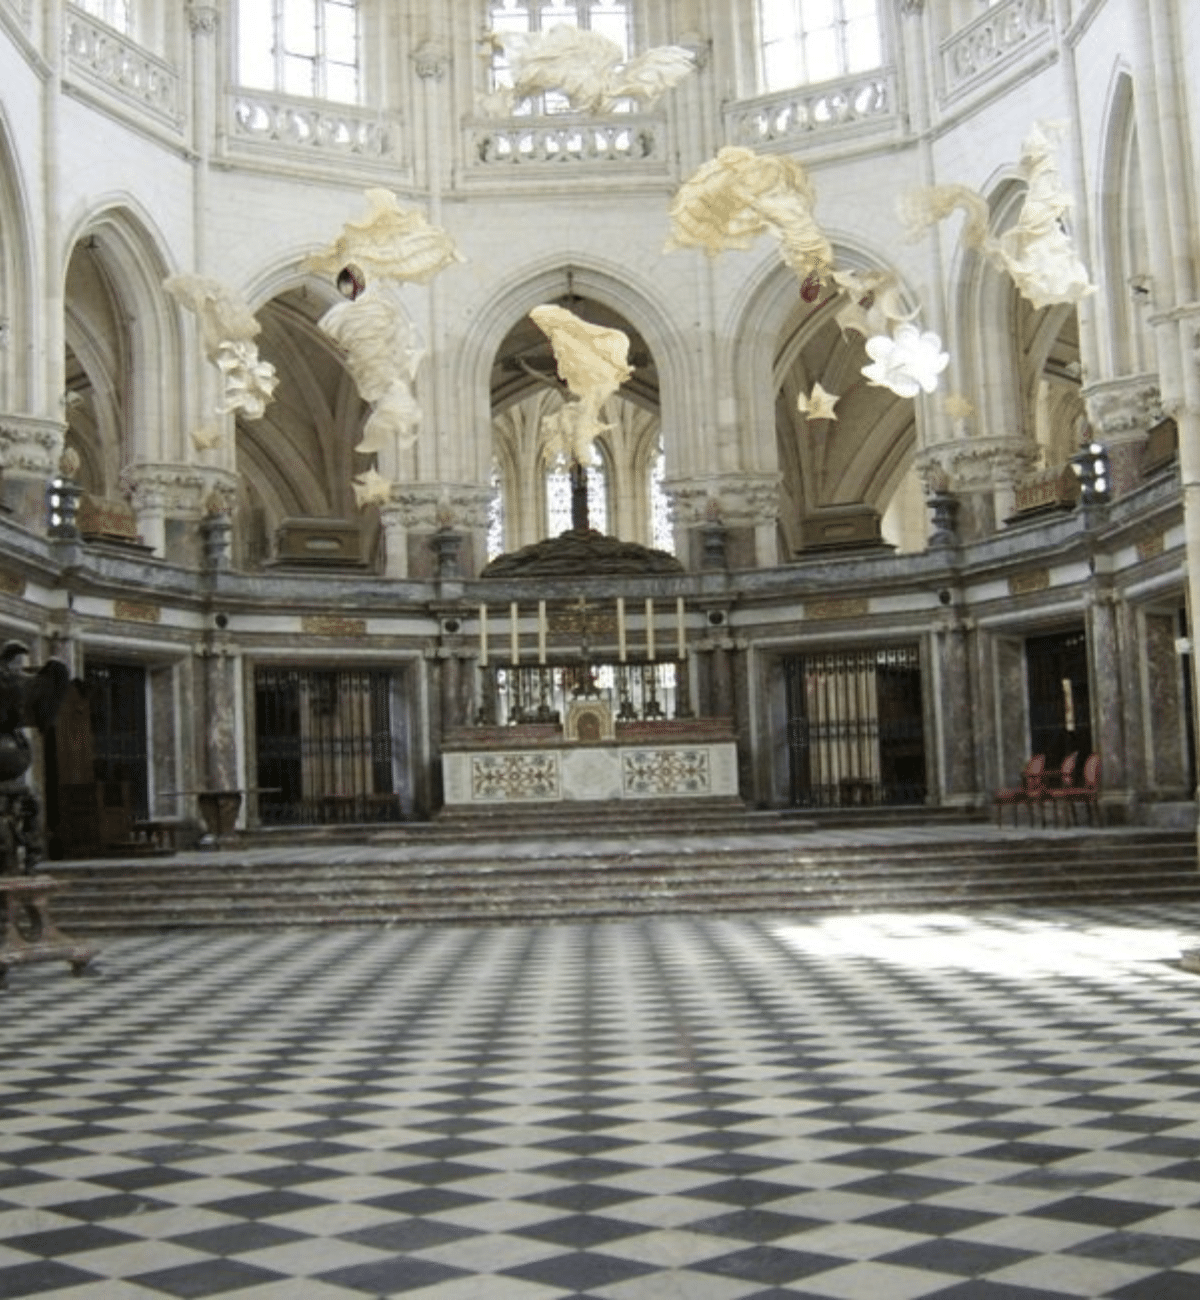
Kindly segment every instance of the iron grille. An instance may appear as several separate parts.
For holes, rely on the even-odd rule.
[[[391,674],[385,670],[306,670],[259,667],[255,675],[256,765],[260,821],[266,825],[299,825],[395,821],[402,817],[401,801],[395,785],[391,719]]]
[[[115,790],[128,784],[130,813],[137,819],[148,818],[148,764],[146,722],[146,674],[143,666],[115,663],[88,663],[84,675],[90,712],[95,780]]]
[[[892,647],[806,654],[785,659],[788,711],[787,740],[790,763],[791,801],[795,806],[840,807],[923,803],[927,794],[919,648],[915,644]]]

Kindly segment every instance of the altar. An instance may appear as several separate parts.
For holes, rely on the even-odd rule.
[[[737,750],[729,718],[691,718],[615,724],[609,737],[594,738],[586,726],[582,738],[558,724],[528,724],[500,727],[472,727],[448,735],[442,755],[445,808],[451,812],[476,811],[509,805],[668,801],[738,800]]]

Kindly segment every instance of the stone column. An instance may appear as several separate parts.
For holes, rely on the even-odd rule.
[[[1129,799],[1126,762],[1126,741],[1121,685],[1121,670],[1114,594],[1108,590],[1091,595],[1086,604],[1092,715],[1092,749],[1102,757],[1102,782],[1107,802],[1118,804],[1127,812]]]
[[[997,530],[1014,513],[1016,484],[1033,464],[1034,454],[1024,439],[1008,437],[975,437],[945,442],[927,447],[918,458],[917,467],[931,487],[954,495],[958,499],[957,532],[961,542],[979,540]]]
[[[44,532],[47,525],[45,492],[48,481],[56,475],[66,427],[61,421],[28,416],[0,415],[0,471],[3,475],[3,505],[14,514],[17,520],[36,532]]]
[[[1162,418],[1161,396],[1156,375],[1142,375],[1126,377],[1089,386],[1083,394],[1093,437],[1107,448],[1110,467],[1110,493],[1115,498],[1123,495],[1137,486],[1140,476],[1140,464],[1148,430]]]
[[[950,616],[936,625],[934,631],[938,668],[935,707],[938,715],[941,747],[940,761],[943,775],[942,800],[948,806],[970,807],[977,803],[980,794],[976,772],[975,755],[976,738],[972,705],[972,688],[968,647],[970,624],[960,617]]]
[[[674,480],[667,489],[671,497],[682,560],[688,568],[714,567],[706,550],[706,537],[716,525],[723,529],[726,562],[730,568],[755,568],[772,567],[778,563],[779,474],[715,475],[707,478]]]
[[[204,754],[204,775],[205,789],[213,791],[229,791],[238,789],[238,746],[236,698],[237,656],[228,637],[220,632],[211,635],[201,652],[205,699]]]

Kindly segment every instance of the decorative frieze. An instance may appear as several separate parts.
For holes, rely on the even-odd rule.
[[[0,467],[4,472],[32,477],[51,478],[57,473],[65,426],[58,422],[33,417],[2,415],[0,419]]]
[[[816,85],[796,88],[747,101],[740,101],[726,111],[726,136],[732,143],[753,148],[774,142],[787,142],[794,145],[838,128],[890,125],[896,118],[896,78],[894,69],[883,69]]]
[[[803,614],[806,619],[823,620],[846,619],[857,619],[866,617],[869,611],[869,599],[865,597],[843,597],[805,601],[803,605]]]
[[[1001,0],[951,37],[942,47],[942,58],[947,96],[952,97],[967,91],[1004,65],[1041,45],[1053,30],[1053,6],[1051,0]]]
[[[753,527],[776,522],[779,508],[779,475],[773,474],[736,476],[699,480],[676,480],[665,485],[676,520],[685,526],[702,523],[719,524],[729,527]]]
[[[442,528],[487,529],[488,513],[492,497],[492,488],[463,484],[452,485],[434,484],[427,485],[395,484],[392,488],[390,504],[380,510],[398,520],[404,528],[434,530]]]
[[[26,583],[23,577],[0,570],[0,594],[16,597],[24,596],[26,588]]]
[[[990,490],[1000,486],[1011,486],[1027,476],[1036,459],[1036,450],[1022,439],[981,437],[955,440],[931,445],[918,455],[917,470],[926,481],[927,490],[974,491]]]
[[[171,128],[178,129],[182,121],[180,77],[171,66],[117,31],[72,5],[66,7],[65,46],[69,71],[122,100],[140,112],[149,113]]]
[[[301,617],[301,633],[312,635],[363,638],[367,633],[366,619],[333,615],[310,615]]]
[[[1083,392],[1088,418],[1095,436],[1102,442],[1107,444],[1144,436],[1151,426],[1162,419],[1162,398],[1156,375],[1144,375],[1124,378],[1090,386]]]
[[[1165,552],[1165,537],[1161,532],[1138,540],[1135,548],[1140,560],[1145,561],[1156,558]]]

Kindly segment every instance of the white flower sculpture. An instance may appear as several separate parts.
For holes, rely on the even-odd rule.
[[[867,340],[865,347],[873,362],[862,368],[863,375],[874,385],[888,388],[902,398],[913,398],[922,390],[931,394],[937,387],[939,374],[948,366],[949,354],[943,350],[939,335],[906,323],[897,327],[893,336],[880,335]]]
[[[390,500],[391,482],[372,468],[354,478],[351,485],[355,495],[357,507],[361,509],[369,504],[385,504]]]

